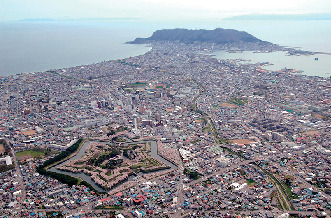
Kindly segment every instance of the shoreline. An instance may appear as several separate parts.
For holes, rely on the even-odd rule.
[[[268,54],[278,52],[284,52],[286,57],[312,56],[316,54],[321,55],[331,55],[331,53],[325,52],[317,52],[300,50],[295,47],[285,47],[277,45],[282,49],[278,50],[266,51],[260,50],[252,50],[248,49],[248,50],[243,49],[239,52],[232,52],[232,50],[220,49],[215,49],[208,55],[218,60],[226,60],[221,58],[215,53],[220,52],[225,52],[231,54],[241,54],[244,52],[252,52],[252,54]],[[161,42],[154,42],[147,44],[133,44],[134,45],[144,45],[150,49],[143,54],[117,59],[104,60],[99,62],[79,65],[60,68],[46,70],[44,71],[24,72],[8,75],[0,75],[0,78],[4,79],[10,77],[14,77],[21,76],[30,75],[49,72],[53,71],[56,72],[60,71],[65,72],[69,69],[80,67],[82,68],[86,67],[100,64],[108,62],[116,62],[129,59],[129,58],[133,58],[146,55],[146,53],[153,51],[153,43],[163,43]],[[302,75],[310,76],[314,76],[328,78],[330,73],[325,73],[325,76],[305,74],[305,71],[303,70],[285,66],[285,68],[292,69],[302,71]],[[287,55],[286,53],[294,50],[299,53]],[[273,70],[262,68],[269,71],[276,72],[284,68],[284,67],[277,70]],[[227,60],[235,60],[239,58],[227,58]],[[276,65],[270,61],[271,65]],[[257,63],[255,63],[248,63],[253,65]],[[123,44],[131,44],[127,42]]]
[[[140,54],[132,56],[127,56],[123,58],[110,59],[97,61],[93,63],[80,64],[76,65],[75,64],[71,65],[71,63],[69,66],[65,67],[66,66],[62,67],[50,68],[43,70],[31,71],[16,73],[10,73],[7,75],[1,75],[1,71],[0,74],[0,78],[2,78],[14,76],[29,75],[29,74],[44,73],[49,71],[53,71],[64,70],[76,67],[81,67],[93,65],[103,63],[103,62],[116,61],[123,60],[132,57],[136,57],[142,55],[144,55],[152,50],[152,46],[151,48],[150,44],[140,44],[142,45],[146,45],[143,47],[149,48],[149,50],[142,54]],[[127,43],[122,43],[125,44]]]
[[[244,52],[251,52],[255,54],[268,54],[278,52],[290,53],[284,56],[293,57],[307,56],[320,55],[331,55],[331,53],[327,52],[320,52],[301,50],[300,47],[280,46],[282,45],[275,44],[267,42],[279,48],[274,50],[273,49],[269,50],[262,50],[240,49],[240,52],[231,52],[238,50],[225,49],[213,49],[209,56],[210,56],[219,60],[223,60],[214,53],[219,52],[226,52],[230,54],[241,54]],[[142,54],[127,57],[123,58],[112,59],[99,61],[93,63],[85,64],[72,65],[67,67],[62,67],[39,71],[23,72],[14,74],[6,75],[0,75],[0,78],[5,78],[18,76],[31,75],[40,73],[44,73],[52,71],[56,72],[60,71],[65,72],[69,69],[80,67],[82,68],[109,62],[116,62],[129,59],[129,58],[133,58],[146,55],[146,53],[153,51],[153,45],[159,43],[181,43],[177,42],[165,41],[157,42],[157,41],[144,44],[137,43],[133,43],[129,41],[121,44],[135,45],[139,45],[138,46],[142,45],[147,48],[149,48],[149,50]],[[287,68],[298,70],[303,72],[302,75],[324,77],[329,77],[329,73],[325,73],[325,76],[305,74],[304,70],[284,66]],[[265,69],[267,70],[275,72],[283,69],[284,67],[280,68],[282,69],[277,70],[273,70]],[[216,44],[215,47],[222,47],[222,44]],[[201,42],[198,44],[215,44],[213,43],[205,43]],[[238,58],[228,58],[230,60],[234,60]],[[256,63],[248,63],[253,65]],[[294,52],[293,54],[290,52]],[[229,44],[224,44],[227,45]]]
[[[280,51],[264,52],[244,51],[240,53],[229,53],[226,51],[217,51],[212,53],[213,57],[220,61],[224,60],[235,61],[244,61],[244,64],[251,65],[261,65],[261,69],[271,72],[277,72],[281,71],[285,69],[290,69],[301,72],[301,75],[317,77],[328,78],[331,72],[328,68],[331,62],[331,53],[321,52],[312,52],[309,54],[302,53],[292,54],[288,54],[288,50],[282,50]],[[262,66],[265,62],[269,64],[266,66]]]

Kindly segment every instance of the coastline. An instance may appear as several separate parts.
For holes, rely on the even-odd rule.
[[[225,59],[221,56],[217,53],[227,53],[231,55],[240,55],[246,52],[250,52],[258,55],[271,54],[277,52],[282,52],[286,53],[293,52],[295,53],[285,56],[290,57],[299,57],[319,55],[325,55],[329,56],[331,53],[325,52],[320,52],[300,50],[300,49],[296,47],[282,46],[275,44],[274,45],[279,47],[279,49],[273,50],[267,51],[269,50],[260,50],[256,49],[256,50],[250,48],[248,49],[240,49],[240,52],[236,50],[233,50],[225,48],[221,45],[215,45],[216,49],[214,48],[212,52],[208,55],[219,60]],[[50,69],[43,71],[25,72],[7,75],[0,75],[0,78],[4,78],[12,76],[21,76],[38,73],[43,73],[52,71],[56,72],[60,71],[64,72],[68,69],[79,67],[83,68],[89,66],[97,65],[105,62],[120,61],[128,59],[134,57],[142,56],[151,51],[152,51],[154,43],[160,43],[158,42],[151,42],[147,44],[139,44],[141,43],[136,44],[129,41],[122,44],[128,44],[131,46],[142,46],[149,49],[145,52],[143,54],[139,54],[132,56],[122,58],[106,60],[101,61],[94,63],[77,65],[65,67],[61,67],[54,69]],[[283,68],[286,69],[286,68],[295,70],[299,71],[303,74],[301,75],[314,76],[329,77],[329,73],[324,73],[324,75],[317,73],[318,75],[306,74],[304,70],[289,66],[276,69],[275,66],[267,67],[275,64],[271,62],[267,59],[264,60],[258,62],[269,62],[268,66],[263,68],[270,71],[279,71]],[[239,59],[235,57],[233,58],[225,58],[228,59],[234,59],[232,60]],[[238,58],[244,60],[246,58]],[[163,42],[167,44],[167,41]],[[255,63],[250,62],[254,65]],[[289,62],[288,60],[284,62]],[[251,61],[250,59],[247,61]]]
[[[0,74],[0,78],[2,77],[15,76],[29,74],[37,73],[41,73],[49,71],[65,70],[66,69],[74,67],[82,67],[97,64],[108,61],[117,61],[128,58],[143,55],[152,50],[152,48],[149,44],[145,44],[135,45],[130,44],[130,46],[136,46],[140,47],[138,50],[133,52],[135,54],[131,55],[132,54],[119,58],[103,60],[96,61],[91,63],[71,64],[67,64],[63,66],[59,66],[52,68],[44,68],[41,70],[36,70],[21,72],[5,73],[8,75],[1,75],[1,71]],[[147,48],[149,50],[140,52],[141,46],[142,47]],[[137,53],[138,51],[138,55]]]
[[[134,49],[130,51],[125,46],[133,46],[126,43],[133,40],[131,36],[149,36],[154,30],[159,28],[155,23],[149,28],[141,28],[147,21],[145,22],[133,23],[127,22],[125,27],[121,28],[106,22],[26,22],[16,22],[8,23],[0,22],[0,30],[3,35],[1,47],[4,52],[0,55],[0,59],[3,64],[0,68],[0,77],[10,76],[27,72],[30,73],[42,72],[54,69],[64,69],[76,66],[83,66],[91,64],[99,63],[105,60],[116,60],[144,54],[149,51],[135,53]],[[221,23],[202,23],[195,25],[187,23],[166,23],[163,28],[174,28],[178,27],[196,29],[202,28],[211,29],[219,27],[231,29],[235,29],[253,34],[259,38],[279,45],[284,47],[299,48],[304,50],[319,51],[318,54],[326,54],[331,47],[327,36],[330,35],[330,31],[325,31],[325,26],[329,25],[330,21],[310,21],[308,25],[300,21],[294,21],[289,23],[285,22],[276,23],[272,21],[254,21],[255,26],[251,26],[252,21],[225,21]],[[272,24],[276,26],[277,32],[273,33],[265,31],[266,24]],[[295,35],[292,30],[288,33],[287,27],[295,24],[299,29],[299,33]],[[324,33],[323,36],[313,35],[311,29],[317,28]],[[31,38],[24,37],[27,26],[29,27],[28,34]],[[86,29],[90,29],[95,34],[86,34]],[[312,42],[308,42],[308,38],[315,40]],[[128,50],[127,54],[123,53],[123,50]],[[303,33],[307,32],[306,37]],[[283,28],[286,32],[282,31]]]
[[[326,78],[330,76],[331,70],[330,69],[331,58],[330,53],[320,52],[311,52],[311,54],[288,55],[286,51],[280,51],[264,53],[262,52],[255,53],[250,51],[244,51],[240,53],[230,53],[223,51],[218,51],[212,53],[214,57],[220,60],[227,60],[239,61],[243,64],[248,64],[259,65],[261,62],[261,68],[265,70],[277,72],[283,69],[291,69],[295,70],[300,71],[302,75],[313,76],[317,76]],[[268,65],[263,65],[263,63],[268,63]]]
[[[7,76],[25,73],[33,73],[59,69],[64,69],[76,66],[81,66],[88,65],[110,60],[116,60],[144,54],[150,50],[146,45],[129,45],[124,42],[131,40],[132,35],[139,35],[145,32],[141,30],[132,30],[128,28],[121,28],[110,25],[89,23],[20,23],[19,22],[6,24],[0,22],[0,31],[1,37],[0,46],[1,50],[0,55],[1,64],[0,69],[0,76]]]

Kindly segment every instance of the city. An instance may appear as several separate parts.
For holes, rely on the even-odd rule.
[[[211,43],[154,42],[150,51],[143,55],[117,60],[42,72],[19,74],[0,78],[0,127],[2,171],[0,175],[1,217],[94,217],[98,216],[113,217],[325,217],[331,216],[331,179],[330,175],[331,135],[331,78],[315,77],[278,71],[274,72],[263,69],[263,64],[244,64],[239,60],[218,60],[211,55],[217,50],[277,51],[284,48],[270,44],[250,43],[218,45]],[[74,152],[49,165],[60,153],[76,145]],[[62,183],[58,175],[65,175],[76,178],[73,184]]]

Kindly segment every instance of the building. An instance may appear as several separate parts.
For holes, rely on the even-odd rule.
[[[12,165],[12,160],[10,156],[6,156],[5,158],[0,158],[0,162],[5,162],[7,166],[8,165]]]
[[[283,136],[282,134],[276,132],[272,132],[272,139],[276,141],[281,142],[285,140],[284,134]]]

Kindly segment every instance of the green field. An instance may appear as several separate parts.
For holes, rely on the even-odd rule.
[[[104,209],[117,210],[121,210],[125,207],[119,206],[115,206],[117,205],[113,206],[97,206],[96,209]]]
[[[133,83],[128,86],[132,87],[140,87],[148,85],[147,83],[139,82],[135,82],[137,83]]]
[[[17,157],[20,158],[22,156],[28,155],[34,158],[39,158],[45,155],[45,153],[39,150],[28,150],[24,151],[16,153]]]
[[[245,104],[249,101],[238,98],[234,98],[230,100],[229,99],[228,103],[236,104],[236,105],[240,106]]]
[[[250,179],[246,179],[248,185],[255,184],[257,183],[255,181]]]

